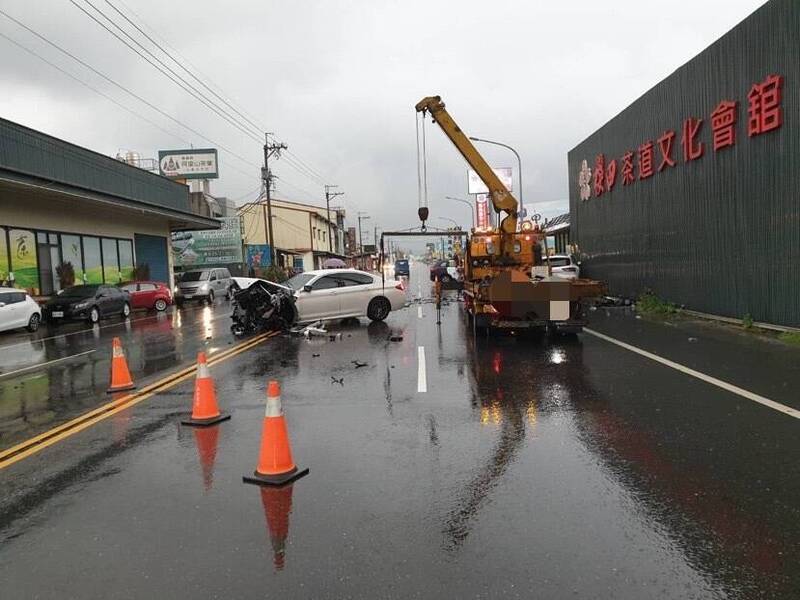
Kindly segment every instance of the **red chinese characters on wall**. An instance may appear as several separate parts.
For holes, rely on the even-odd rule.
[[[606,168],[606,188],[609,192],[612,191],[616,181],[617,167],[617,163],[616,159],[611,159]]]
[[[674,167],[676,163],[672,158],[672,149],[675,136],[675,132],[672,130],[667,130],[657,140],[660,150],[661,156],[661,160],[657,170],[660,172],[667,166]]]
[[[684,121],[682,139],[684,162],[688,162],[699,158],[703,155],[704,149],[704,142],[695,141],[703,121],[703,119],[689,118]]]
[[[596,155],[592,184],[595,197],[612,191],[616,182],[618,167],[621,172],[622,186],[632,185],[637,180],[647,179],[669,167],[676,168],[675,147],[676,131],[667,129],[655,142],[648,140],[636,149],[638,178],[634,166],[634,151],[627,151],[618,159],[607,160],[603,154]],[[748,136],[752,137],[780,128],[783,122],[782,95],[784,76],[772,74],[761,82],[752,85],[748,94],[747,128]],[[719,102],[710,114],[709,121],[711,147],[716,152],[735,145],[738,116],[738,101],[725,99]],[[705,151],[703,118],[689,117],[683,121],[680,140],[684,164],[700,159]]]
[[[644,179],[653,175],[653,141],[648,141],[639,147],[638,151],[639,157],[639,179]]]
[[[604,163],[604,154],[600,154],[596,156],[594,174],[594,183],[593,187],[595,196],[598,197],[602,195],[604,191],[605,168]]]
[[[721,149],[735,144],[735,125],[737,118],[737,103],[734,101],[722,101],[711,114],[711,123],[713,146],[715,152]]]
[[[779,128],[782,124],[783,114],[781,106],[783,77],[778,75],[770,75],[763,83],[753,85],[748,95],[748,133],[750,137]]]
[[[633,158],[633,154],[630,150],[623,155],[622,160],[622,182],[623,186],[631,184],[635,181],[634,175]]]

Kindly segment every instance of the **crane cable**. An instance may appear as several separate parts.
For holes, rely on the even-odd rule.
[[[416,138],[418,189],[418,215],[422,223],[421,230],[425,232],[426,228],[425,223],[428,217],[427,168],[426,144],[425,125],[425,112],[421,116],[417,112],[415,121],[416,127]],[[422,119],[422,148],[420,152],[420,119]]]

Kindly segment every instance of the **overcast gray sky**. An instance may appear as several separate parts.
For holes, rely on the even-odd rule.
[[[358,209],[371,214],[370,225],[394,228],[416,226],[417,186],[414,104],[425,95],[441,94],[453,116],[468,134],[502,141],[515,147],[523,156],[524,204],[534,203],[545,217],[569,210],[566,152],[655,84],[714,41],[763,3],[759,0],[676,0],[672,2],[528,1],[299,1],[109,0],[149,32],[151,28],[212,81],[258,124],[277,134],[299,158],[346,194],[343,201],[351,225]],[[1,116],[109,155],[126,148],[154,157],[160,149],[215,145],[146,107],[0,16],[0,31],[163,127],[171,135],[141,120],[0,38]],[[199,132],[257,166],[262,160],[261,146],[182,91],[85,15],[69,0],[1,0],[2,9]],[[428,128],[429,202],[433,225],[446,226],[440,215],[468,224],[467,207],[444,199],[444,195],[466,196],[466,166],[436,126]],[[260,170],[221,150],[219,180],[213,183],[212,192],[243,201],[254,199]],[[320,179],[298,172],[282,159],[275,164],[279,197],[322,204],[323,190]],[[513,155],[501,149],[480,148],[495,166],[515,166]],[[89,0],[104,12],[123,22],[105,0]]]

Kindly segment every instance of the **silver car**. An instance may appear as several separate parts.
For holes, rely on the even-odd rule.
[[[230,298],[232,280],[230,273],[227,268],[209,268],[187,271],[178,276],[173,293],[175,304],[180,307],[184,302],[195,300],[213,303],[216,297]]]

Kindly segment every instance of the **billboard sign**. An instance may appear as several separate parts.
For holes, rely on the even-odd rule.
[[[246,246],[247,258],[247,265],[250,267],[268,267],[271,263],[270,246],[266,244],[252,244]]]
[[[188,150],[173,150],[159,151],[159,171],[161,175],[174,179],[218,179],[218,158],[216,149],[190,149]]]
[[[488,189],[474,170],[470,169],[468,171],[468,194],[488,194]],[[509,191],[513,191],[513,169],[509,167],[505,167],[501,168],[494,168],[492,169],[501,181]]]
[[[209,265],[242,263],[242,241],[239,217],[225,217],[218,219],[221,223],[221,228],[217,230],[211,230],[176,232],[171,235],[171,242],[174,261],[175,266],[188,267],[199,267]]]

